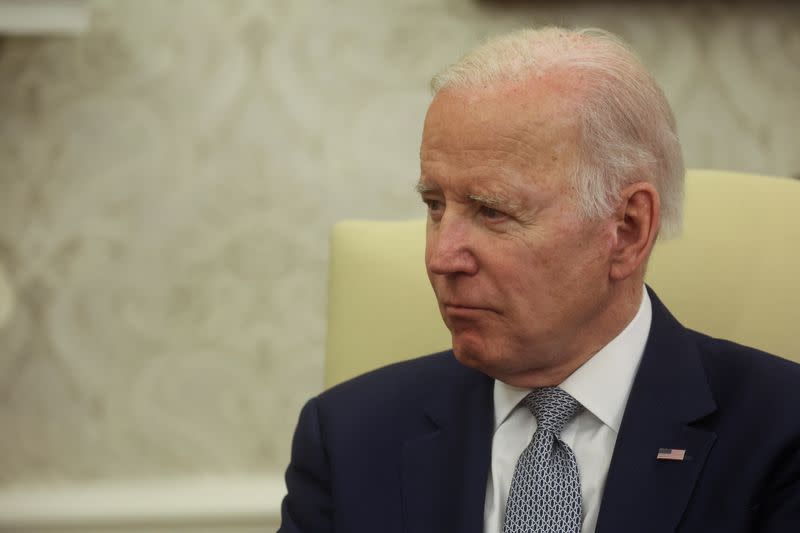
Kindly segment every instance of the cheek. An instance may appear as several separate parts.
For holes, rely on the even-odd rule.
[[[534,250],[528,247],[518,248],[511,250],[498,250],[495,255],[496,267],[492,274],[495,285],[499,287],[506,299],[511,302],[517,301],[516,307],[526,308],[534,301],[541,301],[552,287],[556,275],[559,271],[558,260],[554,255],[557,250],[542,249]]]
[[[578,246],[571,247],[562,257],[563,261],[561,267],[560,282],[562,295],[568,300],[592,300],[598,297],[604,291],[609,280],[610,267],[603,243],[597,239],[578,241]]]
[[[524,305],[529,306],[536,300],[542,306],[557,305],[560,300],[570,297],[570,293],[581,288],[587,282],[587,278],[597,276],[596,265],[596,253],[574,235],[564,232],[557,237],[535,246],[529,245],[513,256],[509,256],[503,273],[506,277],[509,296],[516,299],[525,299]]]

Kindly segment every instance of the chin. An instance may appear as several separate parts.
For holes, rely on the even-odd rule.
[[[536,373],[535,366],[531,368],[523,362],[506,356],[513,352],[511,347],[502,343],[495,345],[485,343],[481,336],[452,335],[452,343],[454,355],[457,361],[463,365],[478,371],[490,377],[516,387],[527,388],[546,385],[531,385],[530,372]]]
[[[476,343],[454,338],[453,341],[453,350],[456,360],[466,366],[474,369],[493,377],[497,374],[498,359],[481,343]]]

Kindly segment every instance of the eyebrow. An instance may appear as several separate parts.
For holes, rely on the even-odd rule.
[[[471,201],[477,203],[493,208],[500,208],[508,210],[516,210],[520,208],[520,203],[512,200],[508,197],[504,195],[492,194],[468,194],[466,197]]]
[[[463,197],[470,202],[481,204],[493,208],[498,208],[506,210],[518,210],[522,206],[521,202],[512,200],[507,194],[491,193],[468,193]],[[415,191],[420,194],[424,194],[438,191],[439,188],[426,183],[421,180],[415,184]]]

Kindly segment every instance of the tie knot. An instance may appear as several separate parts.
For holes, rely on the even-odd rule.
[[[537,420],[538,427],[552,433],[558,437],[566,424],[572,419],[581,408],[581,404],[566,392],[556,387],[545,387],[535,389],[523,399],[524,404],[531,410]]]

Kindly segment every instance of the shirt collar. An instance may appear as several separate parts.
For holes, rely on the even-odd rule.
[[[645,288],[639,309],[630,323],[611,341],[568,377],[559,387],[582,404],[584,408],[613,430],[618,433],[625,407],[646,343],[652,319],[652,306],[648,294]],[[494,394],[495,430],[501,425],[531,389],[514,387],[495,379]]]

